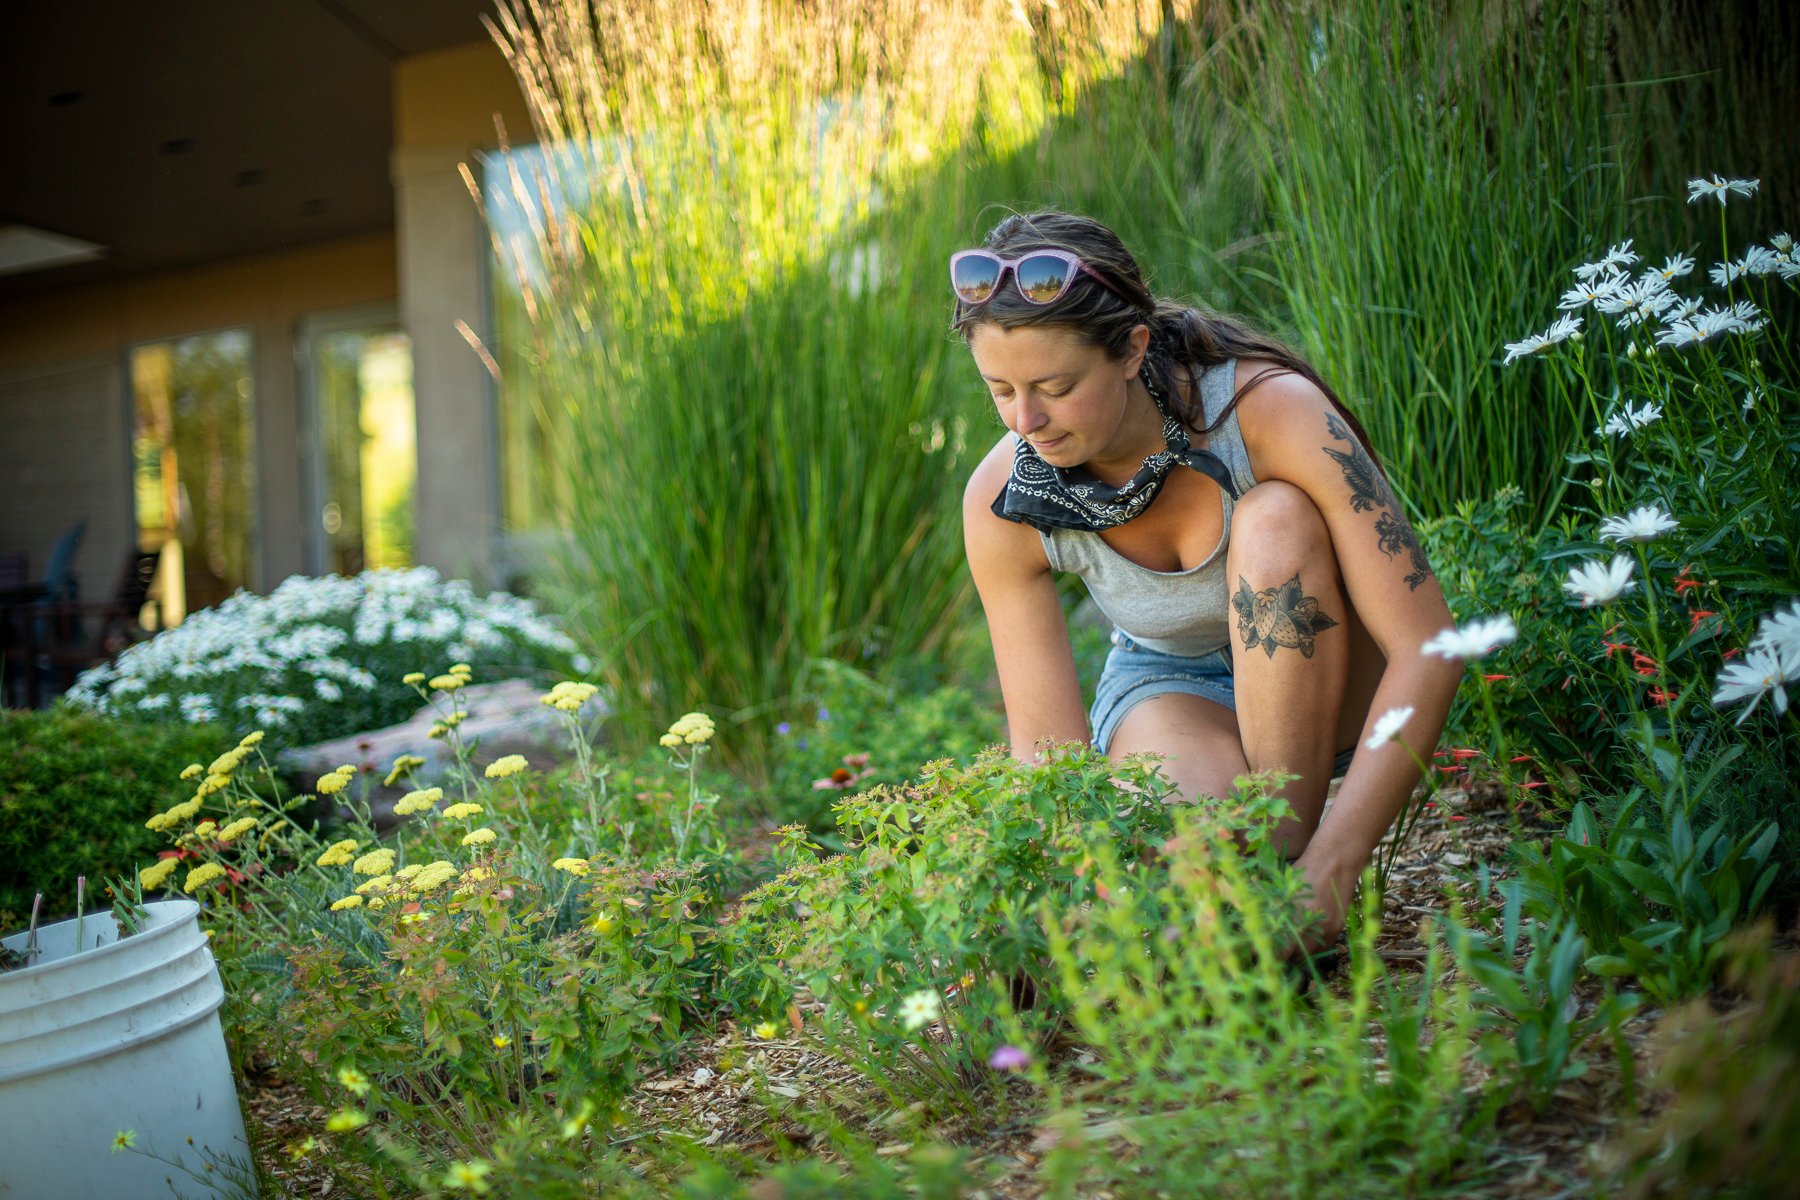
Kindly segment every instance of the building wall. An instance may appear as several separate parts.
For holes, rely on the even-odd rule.
[[[294,349],[296,323],[309,313],[396,299],[396,241],[386,232],[220,263],[0,301],[0,464],[0,553],[24,551],[32,574],[42,571],[54,541],[77,518],[89,524],[76,564],[86,598],[108,597],[136,542],[129,449],[132,410],[124,363],[132,345],[229,327],[249,327],[254,337],[255,464],[258,504],[254,586],[263,590],[303,567],[299,411]]]
[[[129,448],[132,415],[125,362],[132,345],[229,327],[248,327],[253,333],[258,515],[253,586],[263,591],[304,568],[296,329],[302,317],[341,308],[393,302],[412,341],[419,461],[415,554],[419,561],[484,584],[491,579],[499,510],[492,385],[472,342],[490,338],[486,294],[487,237],[460,171],[479,172],[475,154],[497,144],[496,113],[511,139],[531,140],[530,118],[509,67],[490,42],[405,58],[393,68],[395,231],[0,301],[0,553],[25,552],[33,575],[42,571],[53,543],[75,519],[88,521],[76,566],[86,597],[108,596],[136,541]]]

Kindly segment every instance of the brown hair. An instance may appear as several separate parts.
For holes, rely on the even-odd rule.
[[[1064,325],[1117,361],[1125,358],[1131,329],[1142,323],[1151,329],[1144,367],[1152,384],[1172,401],[1176,414],[1185,424],[1209,434],[1253,387],[1266,378],[1285,373],[1299,374],[1322,392],[1380,466],[1365,429],[1318,373],[1289,346],[1231,317],[1153,296],[1135,259],[1113,231],[1094,219],[1050,209],[1006,216],[983,240],[983,247],[1007,259],[1038,248],[1070,251],[1107,279],[1116,292],[1082,273],[1053,304],[1040,305],[1024,300],[1015,285],[1003,287],[982,303],[970,304],[957,297],[951,327],[967,343],[978,325],[989,322],[1008,329],[1033,325]],[[1235,358],[1270,359],[1281,366],[1261,371],[1235,393],[1216,419],[1208,426],[1196,398],[1189,400],[1174,385],[1178,365],[1194,380],[1206,368]]]

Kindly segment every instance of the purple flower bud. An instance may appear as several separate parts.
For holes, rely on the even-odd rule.
[[[990,1068],[1001,1071],[1015,1071],[1023,1069],[1030,1060],[1029,1054],[1023,1049],[1010,1045],[1002,1045],[993,1052],[988,1061]]]
[[[790,733],[791,729],[790,723],[784,721],[777,724],[776,731],[779,736],[786,736]]]
[[[829,710],[824,707],[819,707],[817,714],[817,719],[822,722],[828,722],[831,718]]]

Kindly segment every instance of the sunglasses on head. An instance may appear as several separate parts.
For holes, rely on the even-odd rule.
[[[1055,249],[1034,250],[1009,260],[983,248],[959,251],[950,257],[949,264],[953,292],[966,303],[977,304],[985,302],[995,294],[1009,269],[1013,271],[1016,288],[1022,298],[1035,305],[1050,305],[1066,292],[1078,274],[1086,273],[1129,304],[1134,303],[1103,276],[1072,253]]]

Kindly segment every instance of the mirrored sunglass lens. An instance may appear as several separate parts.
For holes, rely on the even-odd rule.
[[[969,302],[978,303],[985,301],[994,292],[999,272],[999,265],[991,259],[972,257],[959,260],[954,268],[953,279],[955,290],[960,297]]]
[[[1053,299],[1062,288],[1071,268],[1060,259],[1044,255],[1026,257],[1017,267],[1018,286],[1025,297],[1033,302],[1046,303]]]

